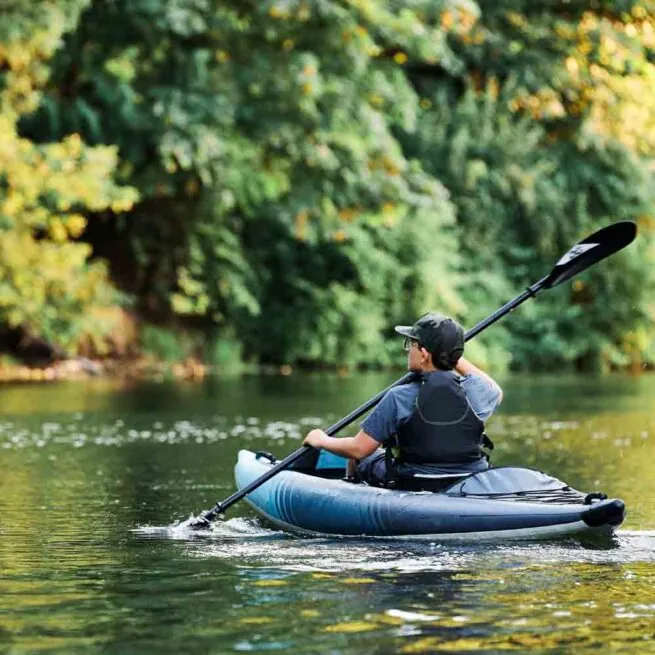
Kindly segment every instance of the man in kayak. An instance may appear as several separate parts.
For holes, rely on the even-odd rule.
[[[408,354],[408,369],[419,374],[417,381],[392,388],[364,421],[358,434],[354,437],[340,438],[331,437],[319,429],[310,430],[303,443],[350,459],[349,473],[356,473],[355,478],[372,485],[405,488],[430,488],[429,481],[485,470],[489,465],[482,446],[490,443],[484,432],[484,421],[492,415],[502,400],[502,390],[492,378],[464,358],[464,331],[454,319],[436,313],[427,313],[412,326],[396,326],[395,331],[406,338],[404,346]]]

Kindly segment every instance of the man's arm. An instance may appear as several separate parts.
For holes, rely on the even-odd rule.
[[[335,454],[357,460],[360,460],[374,452],[381,444],[362,430],[354,437],[335,438],[328,435],[322,430],[318,429],[313,429],[307,435],[303,443],[319,449],[323,449]]]
[[[317,429],[311,430],[305,438],[304,444],[324,449],[335,454],[347,457],[356,460],[360,460],[376,451],[391,435],[395,433],[397,421],[397,411],[395,399],[396,390],[391,390],[386,394],[368,417],[362,422],[360,431],[355,437],[337,438],[328,436],[323,430]]]
[[[503,393],[501,387],[497,384],[495,380],[486,373],[474,365],[463,357],[461,357],[458,361],[455,367],[455,370],[460,376],[475,375],[485,380],[489,384],[494,387],[499,395],[498,399],[498,403],[500,403],[503,397]]]

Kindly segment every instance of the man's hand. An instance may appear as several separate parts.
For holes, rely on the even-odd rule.
[[[306,436],[304,440],[303,445],[311,446],[317,449],[323,448],[326,439],[329,439],[328,435],[321,429],[316,428],[311,430]]]
[[[355,437],[350,437],[336,438],[328,436],[323,430],[317,429],[313,429],[306,436],[303,443],[318,449],[323,449],[338,455],[354,459],[359,460],[373,453],[380,445],[378,442],[361,430]]]

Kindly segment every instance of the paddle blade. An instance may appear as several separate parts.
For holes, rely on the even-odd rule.
[[[205,511],[196,517],[194,516],[190,517],[183,525],[187,528],[194,530],[201,530],[210,528],[213,520],[221,514],[221,509],[220,505],[216,505],[210,510]]]
[[[552,288],[571,278],[596,263],[619,251],[628,245],[635,239],[637,232],[637,227],[635,223],[630,221],[620,221],[599,230],[572,247],[558,262],[545,280],[542,288]]]

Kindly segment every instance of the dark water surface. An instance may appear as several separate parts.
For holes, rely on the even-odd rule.
[[[217,653],[274,651],[288,653],[429,653],[434,652],[655,653],[655,376],[591,378],[511,378],[504,381],[506,401],[488,428],[496,443],[494,464],[518,464],[542,469],[587,492],[598,489],[626,500],[629,518],[614,538],[601,542],[559,541],[490,544],[295,538],[268,528],[241,502],[209,534],[195,536],[183,531],[156,530],[207,508],[233,491],[232,469],[239,448],[268,449],[282,456],[298,447],[302,435],[313,426],[328,426],[389,384],[396,376],[372,375],[341,378],[317,375],[213,381],[204,384],[156,383],[123,386],[105,381],[0,387],[0,567],[0,653]]]

